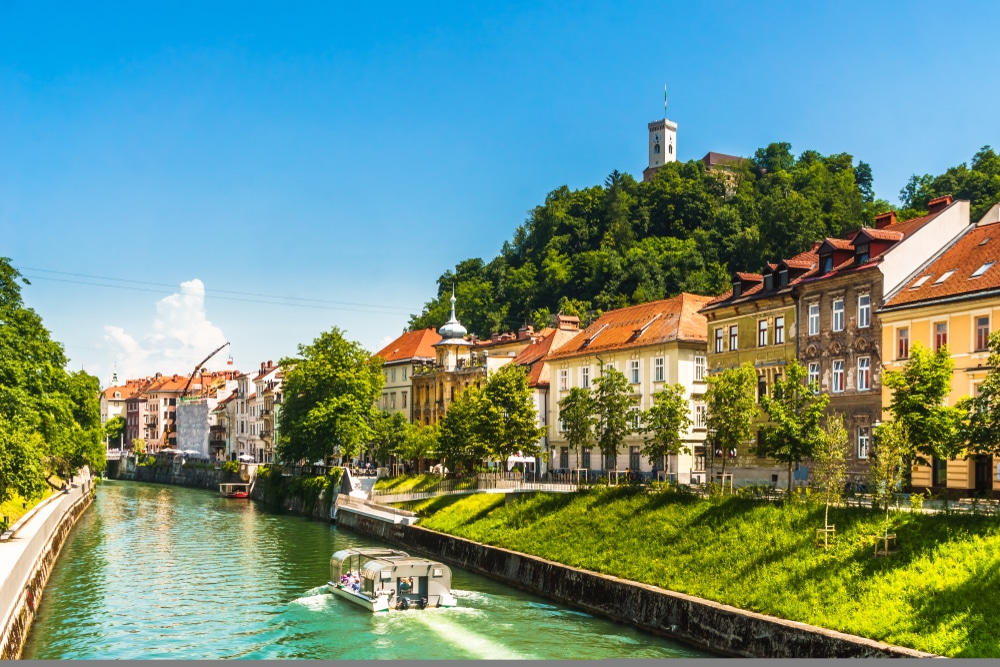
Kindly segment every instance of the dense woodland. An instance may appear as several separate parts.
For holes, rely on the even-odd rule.
[[[847,154],[823,155],[811,150],[794,157],[789,143],[773,143],[743,163],[709,171],[700,160],[665,165],[648,184],[615,170],[602,184],[574,191],[564,186],[549,193],[490,262],[475,258],[462,261],[439,277],[437,297],[410,319],[409,328],[437,327],[448,319],[450,290],[455,284],[458,317],[471,332],[484,336],[530,323],[543,327],[556,312],[579,315],[586,320],[599,312],[675,295],[682,291],[716,295],[728,287],[731,271],[759,271],[764,262],[791,256],[808,248],[817,240],[872,224],[876,214],[893,208],[887,201],[874,199],[871,167]],[[900,193],[900,219],[924,215],[927,201],[944,193],[971,200],[973,221],[1000,199],[1000,156],[986,146],[971,161],[937,175],[913,176]]]

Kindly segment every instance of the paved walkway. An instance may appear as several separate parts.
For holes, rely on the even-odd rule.
[[[91,491],[93,483],[89,471],[85,470],[83,474],[76,475],[69,493],[56,493],[35,507],[12,527],[13,535],[5,541],[0,541],[0,631],[6,628],[9,617],[29,578],[39,557],[65,513],[78,501]]]

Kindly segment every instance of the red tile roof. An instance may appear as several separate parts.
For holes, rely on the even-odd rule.
[[[545,359],[547,355],[558,350],[578,335],[579,331],[551,328],[544,328],[536,339],[513,359],[512,363],[528,367],[528,379],[530,387],[549,386],[549,372]]]
[[[374,355],[382,358],[385,363],[399,362],[414,359],[436,359],[436,354],[433,345],[443,339],[434,328],[428,328],[415,331],[407,332],[403,334]]]
[[[607,312],[561,347],[546,357],[546,361],[614,350],[634,348],[683,340],[701,342],[707,341],[707,319],[699,312],[713,297],[683,293],[675,297]]]
[[[875,228],[861,228],[856,232],[852,238],[852,242],[855,243],[858,236],[864,235],[872,239],[891,241],[895,242],[904,239],[904,233],[894,228],[885,228],[881,229]]]
[[[906,305],[912,305],[943,298],[971,298],[982,292],[1000,288],[1000,223],[993,222],[988,224],[972,225],[949,246],[945,249],[922,270],[918,272],[887,300],[883,308],[890,309]],[[972,274],[990,262],[996,263],[974,279]],[[938,285],[938,280],[949,271],[954,272]],[[916,284],[925,278],[921,285]]]

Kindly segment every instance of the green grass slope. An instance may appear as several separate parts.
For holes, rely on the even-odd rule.
[[[576,494],[539,494],[524,496],[506,506],[502,495],[447,496],[406,505],[424,516],[423,527],[579,567],[653,585],[792,620],[796,620],[946,656],[972,658],[1000,657],[1000,518],[977,516],[892,513],[892,528],[899,537],[899,549],[888,558],[873,559],[873,536],[883,530],[884,514],[855,508],[831,509],[830,516],[837,529],[836,545],[828,551],[815,547],[815,529],[823,525],[823,506],[800,503],[782,505],[740,498],[703,500],[666,492],[652,494],[630,489],[605,489]]]

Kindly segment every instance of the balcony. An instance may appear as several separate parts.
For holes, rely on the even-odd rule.
[[[262,439],[268,439],[272,437],[273,432],[269,430],[261,430],[258,436]]]

